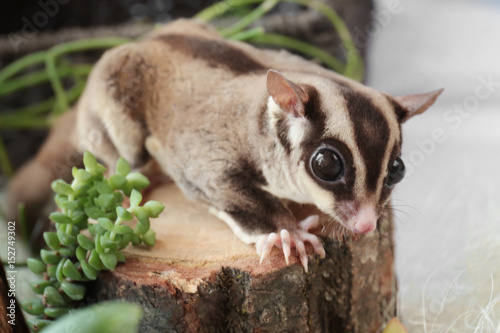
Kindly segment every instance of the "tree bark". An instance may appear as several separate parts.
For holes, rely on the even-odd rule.
[[[160,218],[152,221],[152,228],[156,231],[157,243],[153,248],[131,247],[126,249],[127,263],[118,266],[115,271],[103,273],[90,291],[88,302],[117,299],[140,303],[145,311],[140,328],[140,332],[380,332],[385,323],[395,315],[395,278],[393,266],[392,217],[386,214],[380,219],[378,230],[371,235],[342,241],[323,238],[327,257],[323,260],[313,254],[309,258],[309,273],[305,273],[297,257],[293,257],[289,266],[285,264],[282,252],[275,247],[269,259],[260,265],[254,247],[241,242],[224,223],[209,215],[206,210],[187,201],[174,185],[167,185],[154,190],[150,197],[167,205]],[[293,208],[297,216],[309,215],[311,207],[297,207]]]

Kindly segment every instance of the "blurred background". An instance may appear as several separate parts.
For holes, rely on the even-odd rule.
[[[372,33],[373,40],[368,55],[368,85],[393,95],[400,95],[430,91],[443,87],[445,91],[430,110],[405,124],[403,157],[408,168],[408,175],[392,197],[396,211],[396,255],[400,294],[399,301],[400,313],[410,332],[500,332],[500,73],[500,1],[432,0],[400,1],[400,12],[383,21],[385,26]],[[388,8],[389,1],[376,1],[377,12]]]
[[[446,90],[429,111],[404,125],[404,159],[408,169],[406,179],[395,191],[393,203],[396,213],[396,265],[400,291],[398,306],[400,316],[410,332],[500,332],[500,48],[500,0],[336,0],[331,2],[348,25],[356,46],[366,61],[366,84],[394,96],[432,91],[442,87]],[[155,22],[166,22],[176,17],[191,16],[215,1],[205,0],[178,1],[170,0],[41,0],[43,4],[56,3],[58,7],[43,7],[34,0],[0,1],[0,69],[23,55],[78,38],[108,35],[130,37],[137,37],[152,29]],[[301,12],[298,5],[282,4],[275,13],[290,17],[264,23],[272,30],[283,32],[308,41],[340,58],[345,56],[338,39],[322,32],[329,23],[302,15],[301,20],[313,23],[307,32],[292,24]],[[8,127],[0,123],[2,138],[14,170],[36,152],[47,133],[46,126]],[[0,114],[49,97],[52,91],[48,85],[0,99]],[[102,51],[93,51],[71,58],[93,63]],[[40,19],[35,33],[30,28]]]

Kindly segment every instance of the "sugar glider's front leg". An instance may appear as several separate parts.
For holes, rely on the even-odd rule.
[[[210,211],[228,224],[237,236],[246,243],[255,243],[261,262],[268,257],[274,245],[282,248],[286,262],[288,265],[291,248],[295,247],[298,252],[300,260],[306,272],[308,261],[304,243],[309,242],[313,247],[315,252],[324,258],[325,252],[322,244],[317,236],[308,231],[318,225],[319,218],[315,215],[309,217],[298,223],[295,218],[279,199],[255,185],[250,185],[252,180],[240,176],[232,182],[224,182],[229,185],[222,189],[220,193],[211,198],[212,204],[219,208],[212,207]]]
[[[260,263],[269,256],[274,245],[282,248],[286,263],[289,264],[289,257],[291,253],[291,249],[295,247],[298,252],[300,260],[306,272],[308,271],[308,260],[305,248],[305,242],[309,242],[313,246],[315,253],[319,254],[321,258],[325,258],[325,251],[321,242],[317,236],[308,231],[318,226],[319,218],[317,215],[312,215],[301,221],[297,222],[294,217],[289,219],[289,226],[283,226],[275,228],[275,231],[260,234],[258,233],[251,233],[242,227],[242,220],[235,219],[230,213],[211,207],[209,211],[227,223],[239,238],[246,243],[255,243],[257,252],[260,256]],[[261,222],[270,222],[263,216]]]

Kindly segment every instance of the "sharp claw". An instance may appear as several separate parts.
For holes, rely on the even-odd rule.
[[[317,253],[322,258],[326,257],[326,253],[322,244],[318,237],[314,235],[310,234],[304,234],[304,233],[300,236],[302,241],[307,241],[313,246],[315,253]]]
[[[316,253],[320,255],[320,258],[324,259],[326,256],[326,252],[321,244],[320,247],[317,249],[315,248]],[[318,251],[319,249],[319,253]]]
[[[300,222],[299,229],[293,229],[290,231],[286,229],[282,229],[279,233],[271,233],[266,236],[262,235],[258,240],[256,246],[257,252],[260,256],[260,265],[269,256],[271,251],[274,246],[281,247],[285,258],[286,263],[288,266],[292,246],[294,246],[297,250],[300,261],[306,273],[308,272],[308,258],[304,242],[309,242],[313,247],[316,254],[320,255],[321,259],[325,257],[326,253],[320,239],[316,235],[309,233],[309,229],[315,228],[319,226],[319,216],[315,215],[312,215]]]
[[[299,223],[301,229],[306,232],[313,228],[317,227],[319,224],[319,216],[317,215],[311,215]]]
[[[278,234],[274,233],[271,233],[264,242],[260,258],[260,263],[261,265],[263,261],[270,253],[274,244],[279,238]]]
[[[258,253],[259,257],[262,253],[262,249],[264,242],[266,238],[265,236],[261,236],[261,238],[260,236],[256,244],[257,255]]]
[[[304,244],[301,240],[295,240],[295,244],[297,249],[299,253],[299,257],[303,267],[304,267],[306,274],[308,271],[308,259]]]
[[[291,251],[291,247],[290,234],[286,229],[282,229],[280,235],[281,235],[281,239],[283,250],[283,251],[285,258],[286,264],[289,265],[289,258]]]

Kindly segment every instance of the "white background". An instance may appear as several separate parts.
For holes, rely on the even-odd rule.
[[[374,37],[369,53],[368,74],[368,85],[395,96],[431,91],[443,87],[445,91],[432,108],[404,125],[404,159],[412,170],[407,178],[400,184],[392,198],[396,210],[396,264],[400,287],[399,303],[400,315],[411,332],[481,332],[500,332],[500,284],[500,1],[379,0],[377,4],[378,29],[360,28]],[[488,98],[480,100],[475,97],[481,78],[492,80],[498,84]],[[451,122],[446,116],[455,115],[453,108],[456,103],[465,110],[464,103],[470,103],[469,110],[461,121]],[[445,133],[446,141],[431,144],[432,133],[436,128]],[[400,3],[387,20],[389,2]],[[481,88],[480,93],[487,94],[485,88]],[[473,107],[473,100],[480,102]]]

